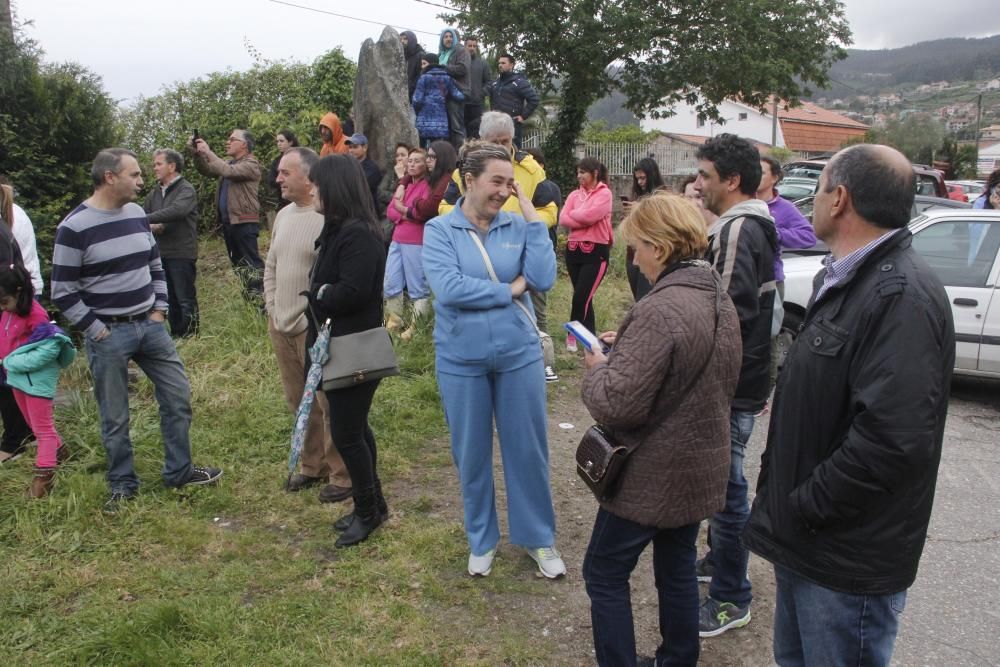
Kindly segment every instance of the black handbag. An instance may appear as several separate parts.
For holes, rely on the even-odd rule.
[[[600,424],[595,424],[588,429],[578,445],[575,456],[578,474],[594,494],[598,501],[611,501],[618,491],[622,475],[630,455],[638,448],[638,444],[629,449],[617,441],[612,430]],[[715,310],[715,325],[712,342],[709,352],[704,362],[680,395],[686,395],[705,370],[712,358],[717,337],[722,295],[720,277],[713,271],[716,291]],[[681,263],[688,266],[710,265],[702,260],[694,260]]]

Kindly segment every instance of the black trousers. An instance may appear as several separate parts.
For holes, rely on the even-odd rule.
[[[479,129],[482,115],[484,111],[484,105],[481,103],[472,103],[466,102],[465,107],[464,116],[465,120],[466,134],[469,139],[475,139],[479,138]]]
[[[581,322],[590,331],[596,333],[596,320],[593,301],[596,292],[608,268],[610,246],[603,244],[590,244],[593,248],[588,252],[567,246],[566,257],[567,268],[573,288],[573,293],[570,319]]]
[[[168,293],[168,321],[172,335],[176,337],[183,337],[196,334],[199,326],[199,311],[196,287],[196,260],[192,259],[172,258],[163,258],[162,263],[165,271]]]
[[[23,444],[26,439],[32,436],[32,432],[18,406],[15,400],[10,387],[5,384],[0,384],[0,416],[3,422],[4,432],[0,444],[0,448],[5,452],[13,454],[23,450]]]
[[[233,225],[227,221],[222,224],[223,234],[227,250],[231,263],[238,275],[243,286],[244,297],[249,301],[262,298],[263,293],[263,274],[264,264],[260,257],[258,247],[259,223],[245,223]]]
[[[449,98],[446,103],[449,121],[450,141],[457,151],[465,141],[466,136],[464,102]]]
[[[363,493],[374,488],[377,478],[377,450],[375,436],[368,422],[368,417],[374,396],[380,381],[376,380],[347,388],[325,391],[329,407],[331,434],[336,447],[342,458],[349,474],[355,494]]]
[[[633,263],[634,254],[634,250],[629,246],[626,251],[626,271],[628,280],[634,301],[638,301],[648,293],[652,288],[649,282],[641,273],[638,266]]]

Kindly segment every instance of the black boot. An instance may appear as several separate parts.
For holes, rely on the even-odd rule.
[[[349,525],[335,542],[335,546],[339,548],[355,545],[367,539],[370,534],[382,523],[383,519],[377,508],[375,488],[371,486],[361,490],[356,489],[354,496],[355,509]]]
[[[376,478],[375,483],[376,508],[380,519],[380,523],[385,522],[388,517],[388,509],[386,501],[383,495],[380,479]],[[346,531],[354,519],[355,514],[353,511],[337,519],[333,525],[334,530],[338,532]]]

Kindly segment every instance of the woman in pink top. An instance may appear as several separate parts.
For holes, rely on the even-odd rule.
[[[565,256],[567,267],[573,287],[573,295],[570,319],[580,321],[591,331],[597,333],[593,303],[594,295],[607,270],[613,237],[611,222],[612,208],[612,193],[607,184],[607,168],[594,157],[585,157],[578,163],[577,170],[578,189],[569,194],[559,217],[559,224],[570,230]],[[567,335],[567,349],[576,350],[576,341],[572,335]]]
[[[414,324],[404,331],[402,337],[408,340],[413,334],[416,320],[429,314],[428,289],[422,266],[423,233],[425,223],[437,215],[438,208],[456,161],[454,150],[448,142],[432,142],[427,150],[420,148],[411,149],[407,159],[407,171],[387,208],[387,217],[395,226],[388,252],[384,282],[388,330],[401,331],[405,325],[402,317],[404,301],[403,290],[407,290],[413,306]]]

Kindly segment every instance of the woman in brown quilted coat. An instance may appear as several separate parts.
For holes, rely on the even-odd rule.
[[[688,200],[661,192],[635,203],[621,227],[626,240],[635,250],[634,262],[653,286],[649,294],[630,309],[617,332],[607,332],[600,337],[614,347],[608,355],[586,353],[582,399],[595,420],[613,432],[615,440],[632,450],[613,499],[601,503],[582,571],[590,601],[596,657],[600,665],[636,665],[636,651],[628,580],[642,551],[652,541],[662,641],[656,653],[656,664],[696,665],[699,653],[698,616],[699,594],[695,571],[696,542],[700,521],[723,508],[730,464],[729,411],[741,362],[740,327],[734,307],[711,266],[702,260],[708,242],[701,214]]]

